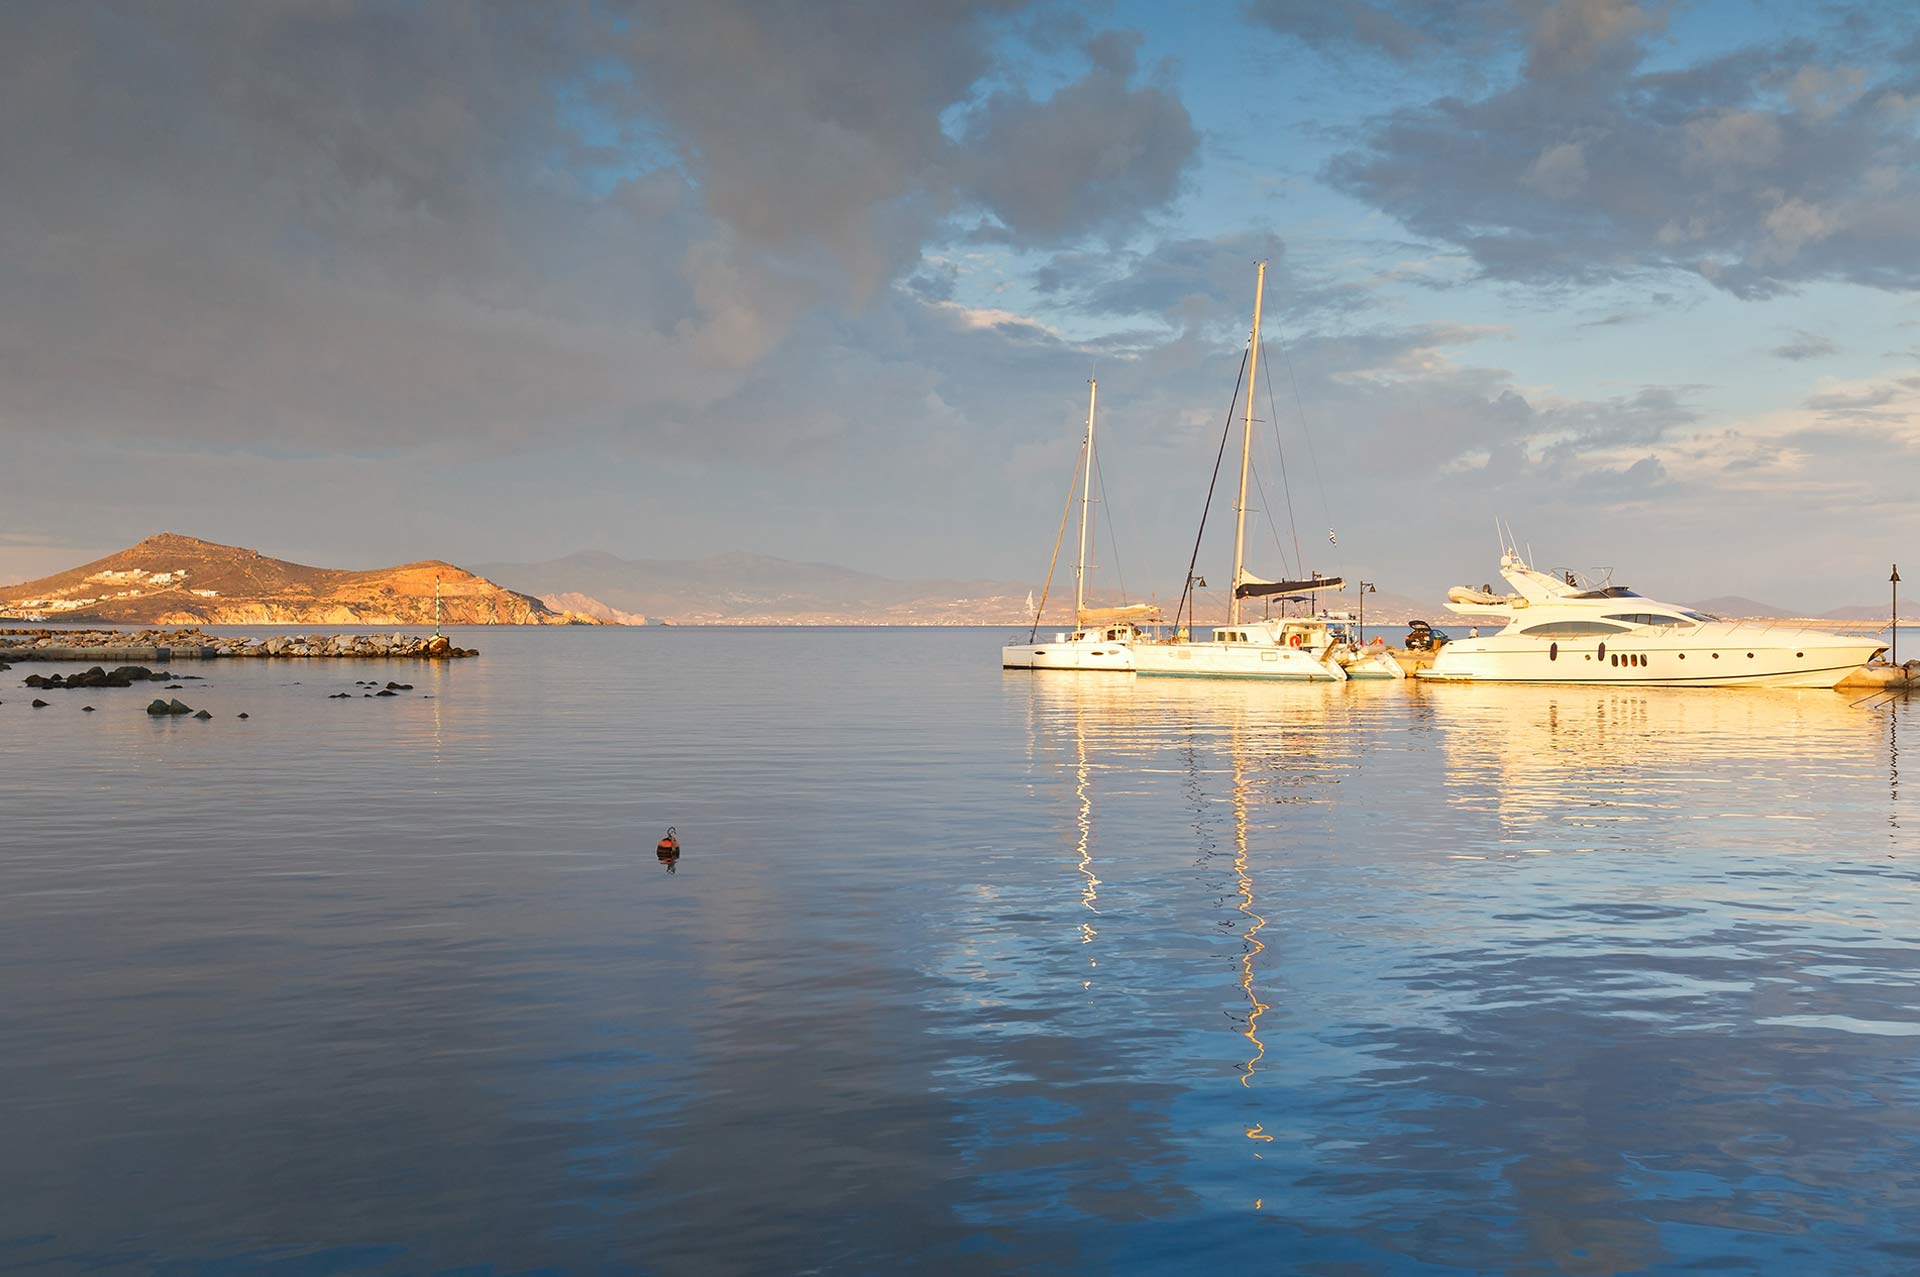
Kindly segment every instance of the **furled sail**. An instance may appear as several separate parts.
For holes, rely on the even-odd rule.
[[[1324,590],[1338,590],[1344,587],[1344,579],[1340,577],[1329,578],[1315,575],[1306,580],[1276,581],[1265,580],[1243,570],[1240,574],[1235,586],[1235,597],[1241,599],[1276,595],[1305,593]]]
[[[1096,609],[1080,609],[1077,615],[1077,624],[1081,626],[1099,626],[1117,624],[1160,624],[1163,620],[1159,607],[1151,603]]]

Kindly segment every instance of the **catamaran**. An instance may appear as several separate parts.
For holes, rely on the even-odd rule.
[[[1193,641],[1185,637],[1133,644],[1133,668],[1141,675],[1251,678],[1300,681],[1345,681],[1350,675],[1339,659],[1339,640],[1328,622],[1318,617],[1273,618],[1242,621],[1242,600],[1341,589],[1342,578],[1314,575],[1306,579],[1270,581],[1253,575],[1245,566],[1246,513],[1254,420],[1253,406],[1260,351],[1260,330],[1266,263],[1258,265],[1255,302],[1248,357],[1233,571],[1227,624],[1214,629],[1211,642]],[[1190,570],[1188,594],[1194,582]]]
[[[1449,591],[1447,608],[1463,615],[1503,617],[1507,623],[1496,634],[1449,641],[1419,678],[1444,681],[1614,684],[1717,687],[1831,688],[1886,649],[1881,639],[1788,623],[1731,622],[1703,612],[1647,598],[1624,586],[1583,581],[1572,572],[1556,575],[1537,571],[1527,563],[1509,534],[1504,532],[1500,573],[1513,589],[1508,594],[1456,585]]]
[[[1089,671],[1125,671],[1134,669],[1134,649],[1142,634],[1139,626],[1160,623],[1159,609],[1149,603],[1091,610],[1086,606],[1088,529],[1095,456],[1097,380],[1090,379],[1085,432],[1074,477],[1078,481],[1080,514],[1078,553],[1075,570],[1075,630],[1056,633],[1051,641],[1040,640],[1038,632],[1059,551],[1074,501],[1071,488],[1040,600],[1034,607],[1031,592],[1027,596],[1034,615],[1027,642],[1005,645],[1002,650],[1002,668]]]

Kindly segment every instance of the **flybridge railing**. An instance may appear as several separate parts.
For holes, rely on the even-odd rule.
[[[1868,620],[1856,621],[1842,621],[1819,618],[1753,618],[1739,619],[1721,618],[1717,623],[1731,626],[1734,630],[1761,633],[1781,632],[1822,634],[1865,637],[1889,631],[1894,624]]]

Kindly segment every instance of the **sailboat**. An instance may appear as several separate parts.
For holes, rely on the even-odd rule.
[[[1227,624],[1214,629],[1211,642],[1197,642],[1184,638],[1133,645],[1132,666],[1141,675],[1224,677],[1300,681],[1345,681],[1349,676],[1340,661],[1340,640],[1324,618],[1313,616],[1242,621],[1242,600],[1315,593],[1343,588],[1343,578],[1313,575],[1305,579],[1273,581],[1254,576],[1245,566],[1247,498],[1252,449],[1254,392],[1260,355],[1260,329],[1266,262],[1258,265],[1254,311],[1247,366],[1247,394],[1242,436],[1233,573]]]
[[[1056,633],[1051,641],[1040,640],[1038,632],[1060,546],[1074,502],[1071,487],[1045,584],[1026,642],[1006,645],[1002,650],[1002,668],[1114,671],[1133,670],[1133,650],[1142,635],[1139,626],[1161,623],[1159,608],[1145,604],[1093,610],[1086,606],[1088,528],[1095,455],[1097,380],[1090,379],[1085,432],[1074,477],[1078,481],[1080,514],[1078,553],[1075,570],[1075,630]]]

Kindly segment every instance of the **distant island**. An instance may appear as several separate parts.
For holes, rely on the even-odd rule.
[[[161,532],[117,553],[45,578],[0,588],[0,615],[21,620],[83,621],[154,626],[290,624],[301,625],[421,625],[434,623],[436,582],[441,596],[441,619],[448,624],[600,624],[600,620],[551,606],[448,563],[432,560],[361,571],[313,567],[267,557],[255,551]]]

